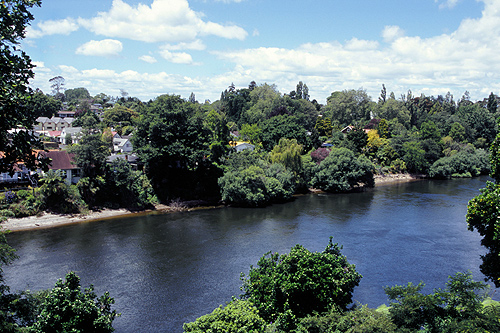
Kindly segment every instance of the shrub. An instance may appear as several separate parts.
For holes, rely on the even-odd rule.
[[[374,168],[373,164],[364,156],[356,157],[353,152],[346,148],[334,148],[326,159],[316,167],[312,182],[313,186],[329,192],[342,192],[352,190],[353,188],[361,185],[369,187],[374,187],[374,177],[373,179]]]
[[[256,333],[260,332],[264,332],[266,325],[265,321],[259,316],[257,308],[250,301],[238,300],[234,300],[224,307],[220,306],[211,313],[196,319],[196,321],[191,323],[187,323],[183,325],[184,332],[188,333],[196,333],[211,332],[215,333],[236,332],[252,332]]]
[[[262,318],[268,323],[278,321],[279,327],[289,329],[294,326],[295,319],[304,317],[315,312],[323,312],[335,309],[343,310],[351,303],[354,287],[359,284],[361,276],[342,254],[337,244],[332,244],[332,237],[329,244],[323,252],[311,252],[300,245],[293,247],[289,254],[267,253],[258,261],[257,267],[251,267],[247,277],[242,276],[244,293],[241,297],[250,301],[256,305]]]

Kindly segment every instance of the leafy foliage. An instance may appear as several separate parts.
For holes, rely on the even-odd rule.
[[[29,169],[33,169],[49,162],[45,160],[37,161],[37,156],[31,151],[42,146],[32,130],[38,116],[51,116],[55,111],[56,104],[40,109],[35,107],[37,98],[29,86],[29,80],[34,77],[33,65],[28,55],[19,48],[20,41],[25,37],[25,28],[33,18],[30,9],[41,4],[40,0],[14,0],[0,3],[0,71],[1,75],[0,86],[0,150],[4,154],[0,160],[0,172],[11,171],[16,163],[23,162]],[[26,130],[20,130],[9,134],[8,130],[22,128]]]
[[[211,332],[215,333],[236,332],[244,332],[253,333],[264,332],[266,324],[264,320],[259,316],[257,308],[250,301],[240,300],[233,300],[224,307],[220,306],[211,313],[198,318],[195,322],[183,324],[183,329],[185,333],[198,333]]]
[[[390,313],[393,321],[397,326],[399,331],[408,332],[416,331],[422,328],[429,332],[454,332],[466,330],[475,332],[480,331],[498,331],[500,325],[496,315],[492,317],[488,310],[484,308],[482,302],[485,296],[481,291],[487,288],[486,284],[479,282],[474,282],[470,273],[457,273],[450,277],[444,290],[437,290],[433,293],[426,295],[422,293],[423,283],[416,285],[409,283],[405,286],[397,286],[384,288],[391,302]]]
[[[330,192],[342,192],[351,190],[355,187],[362,185],[369,187],[374,187],[373,168],[373,164],[363,155],[356,157],[353,152],[346,148],[334,148],[330,153],[316,168],[312,181],[312,185],[317,188]]]
[[[353,288],[359,284],[361,276],[340,252],[340,248],[337,244],[333,244],[331,237],[329,244],[323,252],[311,252],[300,245],[293,247],[289,254],[281,255],[277,253],[268,253],[259,260],[256,267],[251,267],[247,277],[242,275],[244,293],[242,297],[254,303],[259,310],[259,313],[268,323],[278,321],[282,327],[289,328],[295,326],[295,319],[304,317],[315,312],[323,312],[335,309],[344,309],[351,303]]]
[[[485,154],[481,154],[462,152],[456,154],[448,157],[444,157],[434,162],[429,171],[429,177],[445,179],[453,177],[471,177],[480,175],[486,171],[487,157]]]
[[[113,332],[112,322],[119,314],[114,310],[110,310],[114,300],[107,292],[103,295],[99,297],[94,293],[94,289],[92,285],[88,288],[81,290],[80,279],[74,272],[70,272],[65,276],[65,281],[61,280],[57,281],[54,288],[50,290],[40,307],[40,313],[35,323],[31,328],[31,332],[97,332]]]

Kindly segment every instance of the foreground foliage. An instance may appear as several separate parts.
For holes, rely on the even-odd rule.
[[[304,317],[315,312],[324,312],[334,309],[345,310],[352,301],[352,294],[355,286],[359,284],[361,276],[341,253],[339,246],[331,241],[323,252],[311,252],[300,245],[296,245],[288,254],[268,253],[259,260],[256,267],[251,267],[247,277],[242,276],[244,293],[241,297],[250,301],[258,308],[259,314],[267,323],[276,322],[279,329],[291,329],[295,327],[296,319]]]
[[[499,223],[500,210],[500,133],[495,139],[490,148],[491,154],[490,160],[491,162],[491,171],[490,175],[494,180],[494,182],[488,182],[486,187],[481,190],[481,194],[472,199],[469,203],[466,218],[469,230],[477,230],[482,237],[481,244],[488,249],[488,253],[482,256],[481,272],[490,280],[495,283],[495,287],[500,287],[500,221]]]

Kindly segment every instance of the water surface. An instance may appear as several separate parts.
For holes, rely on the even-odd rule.
[[[342,252],[363,276],[360,284],[355,290],[354,301],[374,307],[388,302],[382,287],[424,281],[430,291],[434,288],[443,287],[448,277],[458,271],[471,271],[477,281],[485,278],[479,273],[480,255],[486,252],[480,245],[480,236],[475,232],[468,231],[465,220],[467,202],[485,185],[486,178],[448,181],[420,181],[379,187],[363,193],[303,196],[290,203],[259,209],[225,208],[93,222],[44,230],[18,232],[8,235],[8,242],[18,250],[19,259],[5,269],[6,282],[13,290],[26,289],[36,290],[50,288],[70,270],[77,271],[85,287],[93,283],[99,295],[108,290],[116,301],[115,308],[123,314],[114,323],[117,332],[182,332],[182,324],[193,320],[230,300],[231,296],[240,294],[240,272],[246,273],[266,251],[285,253],[298,243],[313,251],[321,251],[328,245],[329,236],[344,247]]]

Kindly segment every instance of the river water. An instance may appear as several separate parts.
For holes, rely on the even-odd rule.
[[[83,287],[94,283],[98,296],[107,290],[116,301],[115,308],[123,315],[113,322],[117,332],[182,332],[182,324],[196,319],[240,294],[240,272],[247,273],[263,254],[269,251],[286,253],[296,244],[301,244],[312,251],[321,251],[327,246],[330,236],[344,247],[342,251],[363,276],[360,285],[355,289],[354,301],[374,307],[388,302],[382,287],[424,281],[428,291],[444,286],[448,276],[460,271],[470,270],[477,281],[485,278],[479,271],[480,255],[485,253],[477,233],[468,231],[465,220],[467,202],[479,193],[478,189],[484,187],[486,178],[441,181],[421,181],[382,186],[362,193],[299,196],[294,202],[259,209],[225,208],[159,215],[153,215],[87,223],[50,229],[12,233],[8,235],[8,242],[16,249],[20,258],[5,269],[6,281],[13,291],[24,289],[36,290],[50,288],[70,270],[76,271],[81,278]]]

